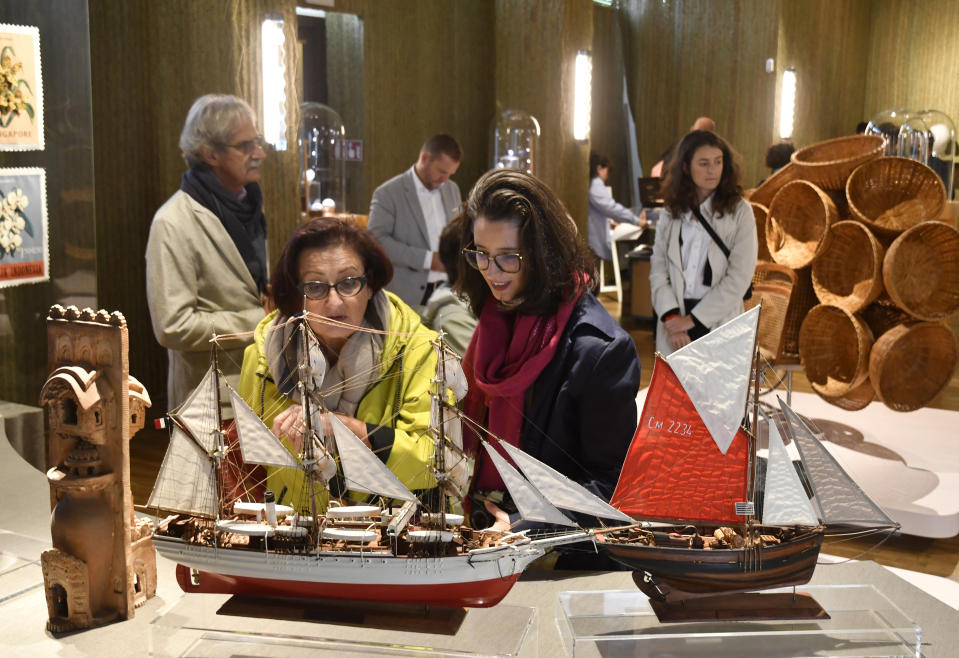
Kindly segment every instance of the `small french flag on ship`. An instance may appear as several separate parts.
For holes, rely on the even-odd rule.
[[[168,421],[167,416],[162,416],[154,420],[154,425],[156,430],[165,429],[168,427]]]

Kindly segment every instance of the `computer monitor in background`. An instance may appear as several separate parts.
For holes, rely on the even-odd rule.
[[[646,208],[657,207],[662,207],[663,203],[659,190],[661,181],[659,177],[640,177],[638,180],[640,199],[642,206]]]

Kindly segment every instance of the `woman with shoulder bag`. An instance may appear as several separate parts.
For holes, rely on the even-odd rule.
[[[670,162],[662,187],[665,210],[663,220],[658,224],[651,264],[650,278],[652,299],[657,318],[657,351],[665,356],[722,325],[743,311],[743,299],[748,296],[757,260],[757,234],[753,212],[742,196],[739,169],[734,151],[721,137],[710,131],[696,130],[684,137]]]

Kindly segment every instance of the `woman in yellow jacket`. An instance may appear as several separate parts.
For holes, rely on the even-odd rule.
[[[300,426],[301,411],[297,389],[297,341],[289,341],[296,325],[287,321],[305,310],[326,362],[324,378],[318,387],[326,407],[362,440],[412,492],[431,490],[437,485],[429,469],[434,445],[429,433],[431,380],[435,375],[437,359],[430,342],[438,335],[424,326],[416,313],[397,297],[383,289],[392,277],[392,263],[366,228],[332,218],[318,218],[299,226],[285,247],[271,281],[277,309],[257,325],[253,344],[245,350],[239,393],[294,455],[299,453],[303,438]],[[270,468],[267,484],[281,502],[306,511],[310,509],[305,478],[299,470]],[[326,506],[325,494],[316,496],[320,510]]]

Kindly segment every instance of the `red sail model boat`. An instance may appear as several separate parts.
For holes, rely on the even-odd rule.
[[[769,440],[768,458],[757,460],[757,441],[741,424],[746,412],[759,310],[758,306],[664,359],[657,354],[653,375],[640,421],[610,504],[635,518],[652,522],[642,527],[609,534],[603,546],[613,558],[636,571],[634,581],[652,598],[667,602],[695,596],[749,591],[803,584],[812,577],[824,534],[895,529],[899,526],[862,492],[802,421],[781,399],[782,426],[801,458],[795,463],[788,453],[776,423],[767,417]]]

